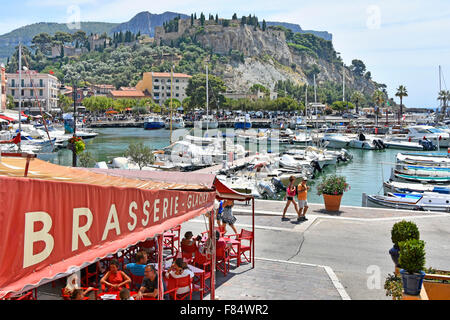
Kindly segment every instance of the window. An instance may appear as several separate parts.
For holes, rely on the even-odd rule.
[[[179,97],[179,95],[180,94],[176,93],[176,97]]]
[[[26,94],[24,92],[26,91],[22,89],[21,92],[21,96],[24,96]]]
[[[24,81],[24,79],[22,79],[21,82],[21,86],[24,87],[25,86]]]
[[[179,90],[179,86],[176,86],[176,90]]]
[[[15,79],[12,79],[11,82],[11,86],[14,87],[15,87]],[[13,91],[14,91],[14,90],[13,89]]]
[[[15,96],[15,90],[11,90],[11,95],[14,96]]]
[[[159,86],[154,86],[154,90],[159,90]]]
[[[43,91],[41,88],[39,91],[39,95],[42,96],[43,96]]]
[[[43,80],[44,79],[40,79],[39,81],[40,87],[44,87]]]
[[[176,83],[180,82],[179,81],[179,79],[176,79]]]
[[[34,94],[33,90],[30,90],[30,96],[33,97],[34,95]]]

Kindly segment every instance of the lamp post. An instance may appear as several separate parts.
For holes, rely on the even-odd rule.
[[[73,130],[73,138],[76,138],[76,133],[77,111],[77,99],[78,91],[77,84],[80,79],[81,79],[81,76],[65,76],[64,79],[66,79],[66,78],[70,80],[72,84],[72,88],[73,92],[72,91],[73,99],[73,108],[74,106],[73,115],[73,123],[74,121]],[[72,166],[75,167],[77,166],[77,156],[75,146],[73,146],[72,151]],[[88,89],[85,85],[82,89],[83,98],[88,93]]]

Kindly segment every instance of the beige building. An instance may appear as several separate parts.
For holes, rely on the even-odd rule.
[[[154,101],[160,105],[162,105],[165,101],[171,97],[171,73],[155,72],[147,72],[143,74],[143,79],[136,85],[136,89],[141,90],[146,96],[151,96]],[[186,89],[188,85],[189,80],[192,76],[186,74],[178,73],[173,73],[172,97],[182,102],[186,97]]]
[[[3,64],[1,65],[0,66],[0,112],[2,112],[7,109],[6,108],[7,99],[6,92],[6,77],[5,68]]]
[[[22,71],[21,90],[19,86],[19,73],[11,74],[7,74],[7,94],[13,96],[15,104],[18,106],[20,97],[22,100],[22,108],[30,108],[35,109],[39,107],[39,103],[42,109],[46,111],[59,111],[58,106],[58,95],[60,84],[59,80],[55,76],[48,74],[41,74],[34,71]]]

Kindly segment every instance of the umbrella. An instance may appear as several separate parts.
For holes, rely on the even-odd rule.
[[[105,112],[108,114],[114,114],[119,113],[117,111],[113,110],[109,110]]]

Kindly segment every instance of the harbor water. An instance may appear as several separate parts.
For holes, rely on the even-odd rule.
[[[406,151],[392,149],[378,150],[377,151],[356,149],[347,149],[353,156],[353,160],[349,163],[344,163],[327,167],[314,179],[307,183],[311,188],[308,194],[308,201],[312,203],[323,203],[323,197],[317,194],[316,186],[321,179],[323,175],[335,174],[345,176],[351,188],[342,198],[342,205],[361,206],[362,200],[362,193],[373,194],[383,194],[382,183],[390,177],[391,169],[395,162],[395,158],[397,153]],[[110,161],[114,158],[123,156],[129,144],[133,142],[142,142],[153,150],[164,148],[169,145],[170,135],[170,130],[144,130],[141,128],[104,128],[95,130],[100,134],[95,138],[86,140],[86,150],[90,152],[96,161]],[[70,166],[72,163],[72,152],[67,149],[62,149],[57,152],[49,154],[39,154],[39,158],[59,165]],[[280,194],[278,199],[282,200],[285,194]],[[285,147],[295,147],[291,145]],[[279,148],[283,150],[283,145]]]

